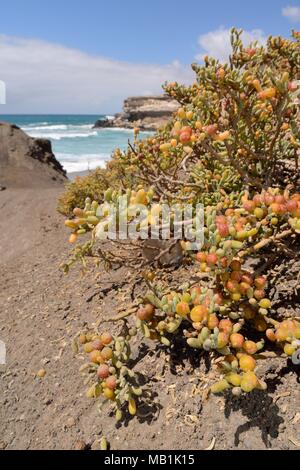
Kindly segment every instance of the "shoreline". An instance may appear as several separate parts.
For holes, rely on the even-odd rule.
[[[87,115],[82,115],[82,119],[77,115],[51,115],[18,115],[10,115],[0,115],[0,122],[12,126],[17,126],[28,138],[32,138],[36,143],[48,141],[51,145],[51,150],[56,159],[63,167],[67,175],[68,181],[73,181],[77,177],[83,177],[89,174],[93,169],[105,167],[106,163],[110,158],[115,148],[126,148],[129,139],[133,141],[133,129],[129,128],[125,125],[115,126],[110,128],[94,129],[95,116]],[[148,135],[153,133],[141,131],[141,135]],[[100,119],[106,120],[104,115],[98,115]]]

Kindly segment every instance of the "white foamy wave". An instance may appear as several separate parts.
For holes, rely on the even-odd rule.
[[[121,132],[131,134],[135,133],[133,129],[122,128],[120,127],[112,127],[114,128],[109,128],[99,129],[100,131],[113,132]]]
[[[111,132],[116,132],[120,133],[133,135],[134,133],[134,129],[125,128],[119,127],[112,127],[114,128],[109,128],[99,129],[100,133],[104,131],[108,133]],[[141,131],[140,134],[142,136],[149,136],[154,134],[154,132],[150,131]]]
[[[92,124],[87,124],[83,125],[74,126],[76,125],[70,125],[69,128],[87,129],[91,129],[95,126]]]
[[[29,135],[34,138],[42,138],[42,137],[54,140],[70,139],[79,138],[85,138],[95,136],[97,136],[97,131],[89,132],[85,133],[79,132],[78,133],[74,132],[70,132],[52,133],[51,132],[47,133],[40,132],[36,132],[32,131],[34,132],[28,132]]]
[[[42,123],[38,125],[30,125],[24,126],[21,128],[25,131],[44,131],[65,130],[74,130],[72,131],[78,130],[76,131],[91,130],[94,126],[91,124],[77,125],[67,124],[43,125]]]
[[[114,120],[115,118],[115,116],[111,115],[106,115],[106,117],[105,115],[106,119],[110,120]]]
[[[81,172],[87,171],[89,170],[93,170],[99,167],[104,169],[106,162],[110,159],[110,154],[86,154],[80,155],[65,153],[57,153],[56,157],[60,162],[68,173]]]
[[[41,131],[56,130],[67,130],[69,126],[65,125],[40,125],[38,126],[31,126],[23,127],[23,130],[28,131],[36,131],[43,130]]]
[[[25,127],[31,127],[35,128],[35,126],[45,126],[49,124],[49,122],[38,122],[34,123],[30,123],[25,125]]]

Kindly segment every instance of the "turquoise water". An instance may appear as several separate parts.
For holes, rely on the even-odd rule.
[[[108,117],[103,115],[0,115],[0,121],[4,121],[16,124],[24,130],[28,135],[38,138],[45,138],[51,140],[53,151],[56,157],[62,164],[68,173],[85,171],[94,169],[98,167],[103,167],[110,156],[113,150],[117,147],[125,149],[129,139],[133,140],[133,133],[131,130],[119,129],[93,129],[93,126],[97,119],[104,119]]]

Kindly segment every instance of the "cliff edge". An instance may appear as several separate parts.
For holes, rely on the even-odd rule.
[[[145,131],[155,131],[159,128],[167,124],[174,112],[178,109],[179,105],[177,101],[173,100],[167,95],[160,95],[158,96],[132,97],[125,100],[123,108],[123,113],[116,115],[112,120],[98,120],[95,125],[95,128],[107,128],[114,127],[127,128],[131,129],[137,127]]]

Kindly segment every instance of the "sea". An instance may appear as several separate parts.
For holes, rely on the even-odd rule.
[[[114,116],[100,115],[0,115],[0,121],[12,123],[17,125],[29,135],[36,138],[44,138],[49,139],[52,143],[53,152],[64,168],[69,174],[86,172],[99,167],[103,168],[115,148],[126,149],[129,140],[133,140],[133,130],[117,128],[99,129],[93,129],[95,122],[99,119],[112,119]],[[149,135],[151,133],[141,133],[141,137]]]

